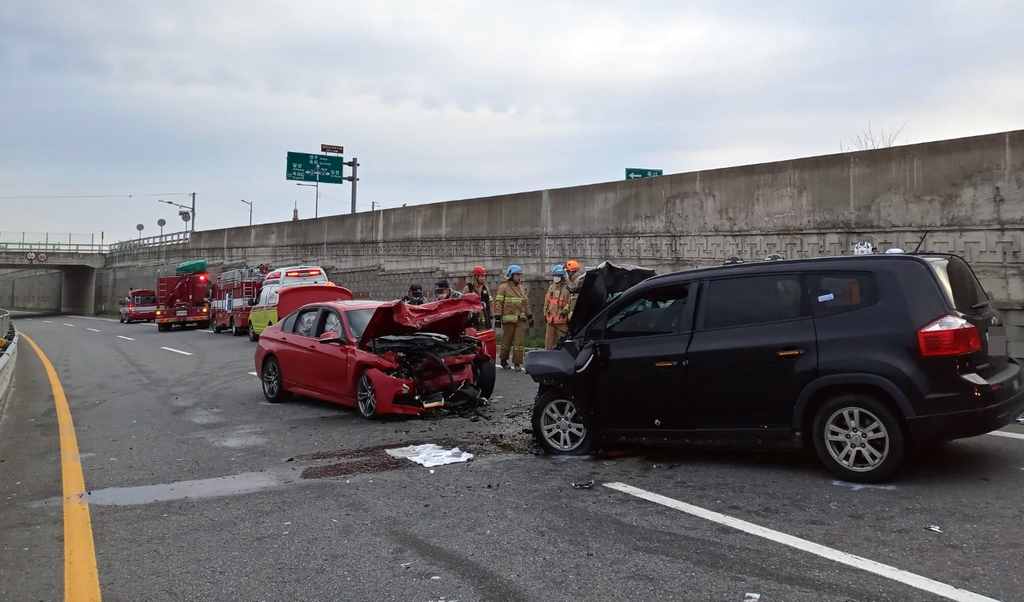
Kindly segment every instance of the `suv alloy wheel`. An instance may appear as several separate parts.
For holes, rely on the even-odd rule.
[[[546,453],[554,455],[587,455],[594,450],[594,436],[584,425],[579,407],[560,390],[553,389],[539,396],[535,404],[532,419],[532,425],[535,438]]]
[[[903,458],[905,451],[904,435],[900,424],[886,405],[868,396],[857,394],[845,394],[833,398],[824,403],[816,414],[812,429],[812,438],[817,454],[828,470],[841,479],[854,482],[873,483],[884,481],[896,471]]]

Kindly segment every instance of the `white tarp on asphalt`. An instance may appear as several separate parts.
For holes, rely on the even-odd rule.
[[[404,458],[427,467],[431,467],[467,461],[473,458],[473,454],[462,451],[458,448],[445,449],[435,444],[425,444],[398,448],[386,449],[387,454],[395,458]]]

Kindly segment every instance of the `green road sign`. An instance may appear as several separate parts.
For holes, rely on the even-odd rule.
[[[286,179],[302,181],[343,184],[343,157],[303,153],[287,152],[287,162]]]
[[[649,177],[662,176],[664,171],[660,169],[625,168],[625,179],[630,180]]]

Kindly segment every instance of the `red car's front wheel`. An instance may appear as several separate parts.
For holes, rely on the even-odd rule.
[[[360,414],[365,418],[370,419],[374,419],[378,416],[377,411],[377,399],[375,389],[367,371],[363,372],[359,379],[357,386],[357,406]]]

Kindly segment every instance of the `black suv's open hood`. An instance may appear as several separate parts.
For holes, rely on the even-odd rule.
[[[609,262],[603,262],[595,269],[587,271],[582,282],[573,314],[570,320],[568,332],[571,336],[583,327],[615,297],[635,285],[655,275],[655,270],[631,265],[616,265]]]

